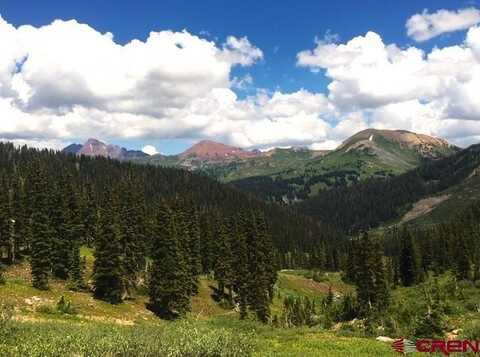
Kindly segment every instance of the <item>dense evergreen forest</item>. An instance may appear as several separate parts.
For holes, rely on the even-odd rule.
[[[474,145],[449,157],[435,161],[428,162],[413,170],[401,175],[384,179],[371,179],[351,186],[334,188],[320,193],[316,196],[297,205],[301,211],[326,223],[331,224],[348,233],[354,233],[376,227],[382,223],[395,218],[419,199],[441,191],[459,183],[470,175],[474,169],[480,165],[480,145]]]
[[[465,310],[474,314],[478,312],[478,297],[468,296],[467,289],[471,293],[477,289],[480,278],[480,201],[477,201],[466,209],[454,215],[442,224],[419,229],[406,226],[402,227],[393,227],[380,234],[363,232],[349,240],[346,259],[342,262],[343,280],[355,285],[355,294],[346,294],[340,298],[334,296],[331,291],[319,302],[305,298],[285,297],[282,315],[273,321],[282,326],[321,325],[330,326],[334,323],[346,323],[351,326],[352,322],[361,319],[363,333],[378,335],[378,329],[389,334],[397,334],[401,331],[406,331],[417,338],[443,337],[447,328],[446,317],[454,315],[457,319]],[[410,301],[414,306],[402,305],[405,301]],[[406,300],[399,301],[399,296]],[[313,274],[314,280],[319,278]],[[472,336],[478,336],[477,332]]]
[[[28,258],[31,265],[32,284],[39,289],[49,289],[49,277],[67,280],[71,289],[83,290],[91,286],[95,297],[115,304],[133,296],[140,285],[148,285],[151,309],[160,315],[170,317],[183,314],[189,309],[190,297],[196,294],[199,274],[213,274],[219,285],[217,294],[233,306],[239,306],[242,318],[251,312],[264,322],[268,319],[268,307],[276,277],[276,269],[281,266],[295,267],[299,266],[338,269],[338,248],[332,243],[340,237],[334,230],[297,213],[263,203],[235,189],[183,170],[139,165],[101,158],[78,157],[45,150],[41,151],[25,147],[17,148],[10,144],[0,144],[0,240],[1,264],[14,264]],[[85,280],[79,252],[82,244],[94,248],[95,261],[92,280],[89,285]]]
[[[392,273],[394,284],[412,285],[421,281],[429,271],[440,274],[450,270],[455,273],[459,280],[480,281],[480,202],[476,201],[465,210],[453,215],[449,221],[434,226],[421,228],[412,227],[392,228],[386,231],[384,236],[385,246],[385,255],[391,259]]]

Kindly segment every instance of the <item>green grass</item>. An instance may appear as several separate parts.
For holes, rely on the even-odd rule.
[[[286,356],[395,356],[388,344],[376,341],[373,337],[384,335],[392,337],[403,336],[411,338],[416,316],[422,315],[427,310],[423,286],[429,287],[436,279],[445,297],[445,330],[463,329],[462,336],[477,336],[480,332],[480,289],[471,282],[455,282],[451,274],[444,274],[436,278],[430,277],[424,284],[417,287],[400,287],[392,291],[392,301],[384,317],[396,320],[395,330],[379,331],[369,335],[362,330],[344,323],[328,331],[319,327],[281,328],[262,324],[251,320],[241,321],[235,311],[222,308],[211,298],[213,281],[207,277],[202,277],[198,295],[193,298],[191,312],[184,321],[168,322],[158,319],[145,308],[147,297],[142,295],[118,305],[112,305],[92,298],[90,293],[72,292],[66,290],[64,282],[52,281],[50,291],[39,291],[30,286],[28,266],[21,265],[7,270],[7,284],[0,287],[0,302],[12,304],[15,308],[14,320],[10,321],[6,329],[0,318],[0,356],[158,356],[198,356]],[[303,296],[320,300],[325,296],[330,285],[336,297],[354,291],[353,287],[343,282],[340,273],[325,273],[316,281],[312,280],[313,272],[306,270],[285,270],[280,272],[271,315],[281,315],[283,298],[288,295]],[[72,304],[75,312],[71,314],[60,313],[55,305],[62,296]],[[88,257],[89,249],[82,249],[82,254]]]
[[[28,266],[21,265],[7,270],[7,284],[0,287],[0,302],[12,304],[15,308],[15,316],[6,329],[0,318],[0,356],[93,356],[240,356],[272,357],[307,356],[395,356],[388,344],[376,341],[373,337],[380,335],[413,337],[411,333],[415,323],[415,316],[423,313],[426,309],[423,286],[405,288],[400,287],[392,291],[392,301],[389,309],[384,315],[397,321],[396,332],[380,330],[369,337],[360,329],[350,328],[348,323],[341,324],[338,328],[327,330],[317,327],[307,328],[279,328],[249,320],[241,321],[235,311],[221,308],[211,297],[213,281],[207,277],[202,277],[199,288],[199,293],[192,301],[192,311],[184,321],[168,322],[158,319],[145,308],[146,296],[139,295],[134,299],[114,306],[91,298],[91,294],[67,291],[63,282],[52,281],[50,291],[38,291],[30,286]],[[466,330],[460,337],[477,336],[480,332],[480,291],[475,284],[468,282],[455,282],[451,274],[444,274],[436,278],[445,296],[445,322],[447,331],[460,328]],[[305,296],[320,300],[325,296],[330,285],[337,296],[353,291],[353,287],[343,282],[340,273],[324,273],[317,282],[312,280],[313,272],[306,270],[285,270],[280,272],[274,302],[272,306],[272,315],[281,315],[283,297],[288,295]],[[74,314],[63,314],[55,306],[62,295],[75,309]],[[427,287],[432,284],[435,278],[431,277],[424,283]],[[82,249],[82,254],[88,258],[89,249]]]
[[[9,330],[0,328],[0,356],[16,357],[65,356],[277,356],[353,356],[388,355],[389,346],[371,339],[338,336],[333,332],[312,328],[281,329],[253,321],[240,321],[235,311],[223,309],[211,297],[213,281],[206,277],[201,278],[199,294],[192,299],[192,310],[185,320],[171,323],[158,319],[144,307],[148,297],[139,295],[134,299],[118,305],[112,305],[92,298],[89,292],[69,292],[63,282],[52,280],[48,291],[39,291],[30,286],[28,265],[19,265],[7,270],[7,284],[0,287],[0,302],[12,304],[15,308],[14,320],[9,322]],[[276,296],[272,309],[272,314],[281,314],[282,296],[293,294],[320,298],[325,295],[330,284],[339,292],[349,287],[340,281],[340,274],[327,274],[324,281],[317,283],[310,279],[309,271],[286,271],[280,273]],[[62,296],[74,307],[75,314],[63,314],[56,309],[57,303]],[[88,248],[82,248],[82,254],[87,260],[87,268],[91,268],[93,256]]]

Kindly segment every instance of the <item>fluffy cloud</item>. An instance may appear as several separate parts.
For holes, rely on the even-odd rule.
[[[480,102],[476,95],[480,90],[480,27],[471,27],[460,45],[434,49],[428,53],[414,47],[402,48],[395,44],[385,44],[380,35],[370,32],[340,44],[331,42],[339,38],[333,37],[317,42],[315,48],[300,52],[297,57],[298,65],[317,71],[323,70],[330,81],[326,94],[301,90],[291,93],[258,91],[255,95],[240,100],[232,89],[253,89],[251,75],[240,78],[232,77],[233,66],[250,66],[263,59],[263,53],[246,38],[228,37],[225,43],[218,44],[187,32],[153,31],[144,41],[134,40],[124,44],[117,43],[111,33],[101,33],[87,25],[72,21],[57,21],[42,27],[22,26],[15,28],[0,18],[0,37],[3,41],[0,56],[0,139],[38,146],[61,147],[63,143],[94,137],[112,142],[118,139],[156,140],[164,138],[214,138],[237,146],[264,148],[275,146],[306,145],[317,149],[332,148],[348,136],[368,127],[407,129],[450,138],[457,143],[471,143],[479,136]]]
[[[229,36],[226,42],[223,46],[223,55],[227,61],[233,64],[239,64],[243,66],[248,66],[263,58],[263,54],[261,50],[253,46],[246,37],[238,39],[233,36]]]
[[[111,33],[100,33],[87,25],[73,21],[56,21],[43,27],[22,26],[15,28],[2,19],[0,23],[0,36],[8,49],[0,54],[0,111],[4,119],[0,122],[0,137],[14,140],[55,141],[94,136],[112,141],[117,138],[131,138],[142,139],[215,137],[239,146],[254,147],[289,143],[310,144],[327,136],[330,125],[320,118],[333,110],[324,95],[303,91],[287,94],[276,92],[270,95],[262,93],[240,101],[230,87],[251,85],[251,76],[232,80],[230,76],[233,65],[249,66],[262,59],[262,51],[251,44],[247,38],[228,37],[222,46],[185,32],[152,32],[145,41],[135,40],[123,45],[116,43]],[[145,147],[152,154],[152,147]]]
[[[428,10],[424,10],[421,14],[416,14],[409,18],[406,23],[407,35],[418,42],[426,41],[442,34],[445,33],[468,29],[474,25],[480,23],[480,10],[472,7],[455,11],[451,11],[443,9],[437,11],[433,13],[429,13]]]
[[[480,121],[480,103],[478,96],[480,89],[480,27],[473,26],[468,30],[465,41],[458,45],[441,48],[434,48],[429,54],[415,47],[401,48],[395,44],[385,44],[379,34],[369,32],[363,36],[358,36],[343,44],[317,42],[315,49],[302,51],[297,56],[297,64],[315,71],[325,70],[325,75],[332,80],[328,86],[328,98],[331,104],[338,112],[339,122],[328,135],[339,138],[348,133],[341,128],[353,126],[347,124],[351,118],[352,112],[357,114],[355,129],[365,126],[394,129],[403,129],[450,138],[458,143],[463,141],[452,128],[456,125],[465,127],[468,121]],[[465,139],[465,143],[469,143],[467,132],[463,129],[462,134]],[[467,127],[473,129],[471,123]],[[449,126],[444,125],[448,120]]]
[[[378,107],[389,104],[417,99],[424,100],[429,100],[443,96],[457,85],[462,86],[473,79],[478,63],[474,57],[472,49],[467,46],[454,46],[441,49],[435,49],[427,55],[420,49],[413,47],[402,49],[394,44],[386,45],[378,34],[369,31],[365,36],[358,36],[344,44],[327,44],[319,43],[313,51],[303,51],[298,54],[298,65],[317,69],[326,69],[326,75],[332,79],[328,87],[329,91],[329,99],[337,106],[346,110],[352,110]],[[469,37],[473,38],[478,29],[473,27],[469,32]]]
[[[122,46],[114,42],[112,33],[101,34],[89,26],[72,21],[57,21],[49,25],[38,28],[23,25],[14,31],[2,31],[2,38],[11,38],[14,49],[9,57],[2,54],[8,64],[4,84],[15,92],[20,105],[27,111],[49,110],[55,112],[71,110],[75,106],[94,108],[112,113],[127,113],[148,115],[159,117],[184,106],[213,89],[228,87],[231,66],[238,63],[245,65],[251,64],[261,56],[261,51],[250,44],[247,39],[229,38],[225,48],[219,50],[214,43],[199,38],[186,32],[152,32],[145,42],[134,40]],[[16,71],[11,71],[14,64],[19,62],[23,65]]]
[[[147,154],[150,155],[154,155],[159,153],[155,147],[156,146],[149,145],[147,145],[143,147],[142,151]]]

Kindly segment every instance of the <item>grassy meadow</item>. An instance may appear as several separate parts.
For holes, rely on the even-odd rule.
[[[433,280],[428,280],[418,288],[398,288],[393,290],[391,307],[387,314],[397,321],[398,326],[390,326],[387,330],[377,327],[368,333],[353,322],[309,327],[288,328],[265,325],[252,320],[240,321],[236,311],[224,308],[212,298],[214,281],[207,277],[202,277],[198,295],[192,300],[192,310],[184,320],[171,322],[160,320],[144,307],[148,297],[140,293],[132,299],[118,305],[113,305],[92,298],[89,292],[70,292],[63,282],[52,280],[50,291],[40,291],[31,287],[28,264],[11,267],[6,273],[7,281],[0,289],[1,314],[0,321],[0,356],[18,357],[69,356],[275,356],[395,356],[389,344],[376,341],[375,337],[382,335],[393,337],[408,336],[410,326],[415,324],[415,317],[425,309],[423,294]],[[271,308],[272,315],[281,316],[284,296],[304,296],[321,302],[331,289],[335,298],[339,300],[344,294],[353,293],[355,289],[342,281],[340,273],[323,273],[320,278],[312,279],[312,272],[305,270],[284,270],[279,273],[274,302]],[[445,322],[447,330],[455,330],[459,337],[480,338],[480,295],[476,286],[462,283],[453,286],[449,274],[434,279],[442,291],[454,291],[446,298],[449,317]],[[90,270],[93,258],[89,249],[81,249],[87,260],[87,274]],[[62,297],[68,302],[67,307],[58,304]]]

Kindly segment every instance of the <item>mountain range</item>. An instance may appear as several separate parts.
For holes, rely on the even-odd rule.
[[[202,140],[178,155],[166,155],[158,154],[150,156],[140,151],[128,150],[119,146],[106,144],[96,139],[89,139],[84,145],[72,144],[65,148],[63,152],[80,155],[109,157],[114,159],[134,161],[141,163],[184,168],[193,171],[200,171],[222,182],[228,182],[241,189],[253,192],[260,197],[268,201],[283,202],[291,202],[305,199],[331,187],[346,186],[371,177],[387,177],[397,175],[412,169],[425,161],[434,160],[448,156],[458,151],[457,147],[442,139],[402,130],[388,130],[368,129],[360,132],[347,139],[336,150],[312,150],[305,148],[276,148],[265,151],[244,149],[208,140]]]

